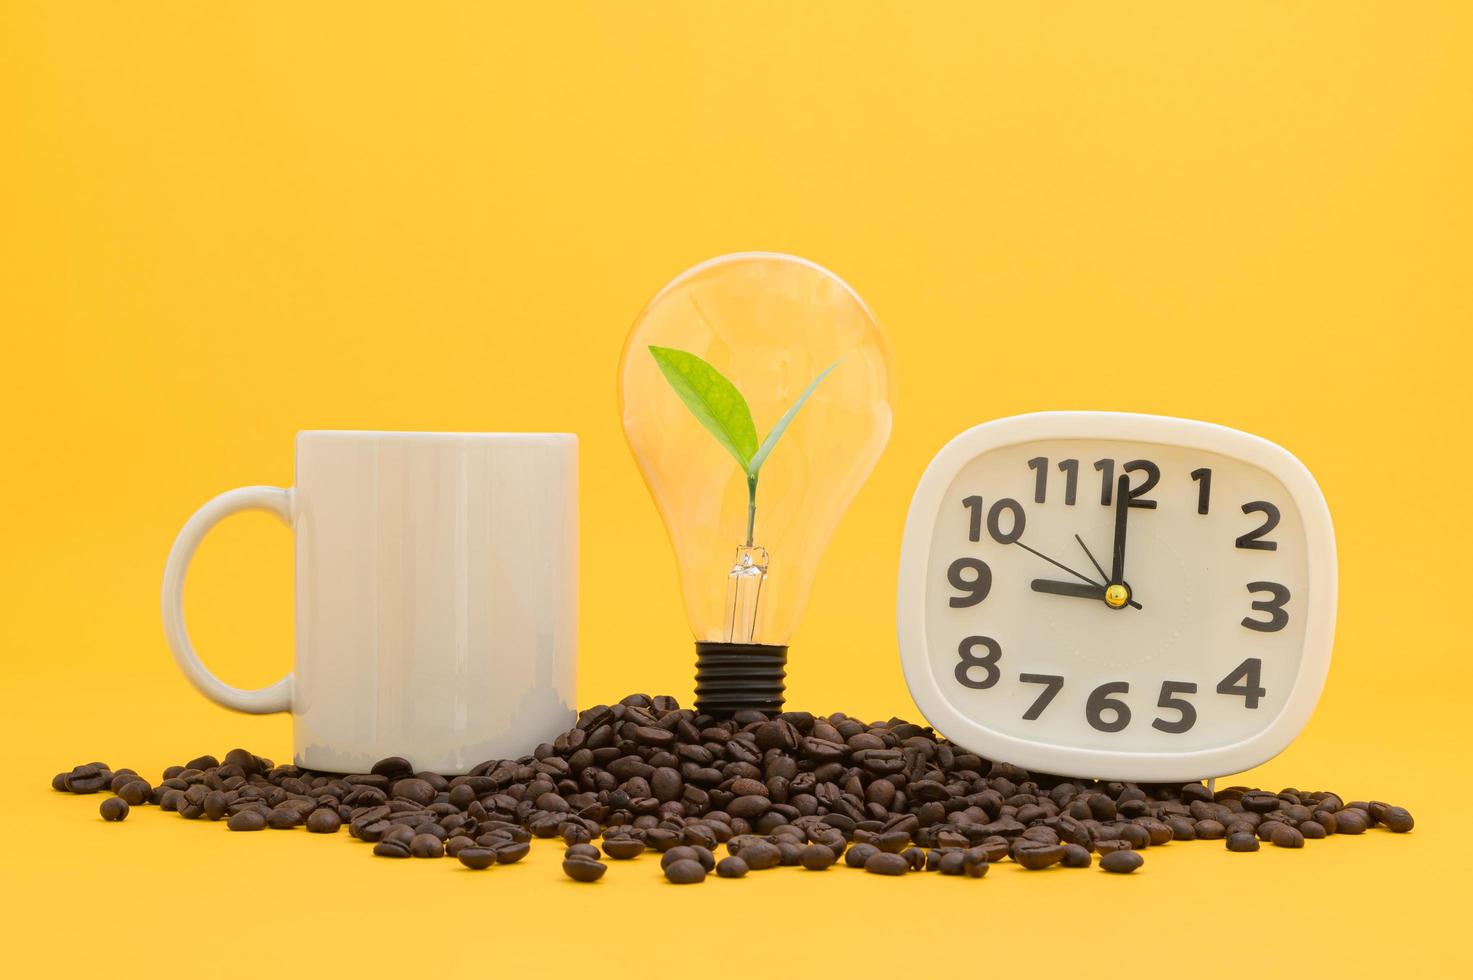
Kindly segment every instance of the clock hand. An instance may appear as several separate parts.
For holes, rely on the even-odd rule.
[[[1080,536],[1076,533],[1075,538],[1082,548],[1099,574],[1102,580],[1109,581],[1109,577],[1095,558],[1090,550]]]
[[[1031,583],[1032,590],[1037,592],[1101,600],[1104,598],[1104,587],[1099,585],[1041,579],[1034,579]]]
[[[1124,583],[1123,573],[1124,569],[1127,522],[1129,506],[1129,476],[1123,473],[1117,482],[1116,493],[1116,505],[1112,569],[1108,583],[1120,585]]]
[[[1105,588],[1077,571],[1047,556],[1016,539],[1010,543],[1016,544],[1023,549],[1087,583],[1093,587]]]
[[[1075,537],[1102,578],[1108,582],[1109,578],[1097,561],[1090,550],[1080,536],[1076,534]],[[1131,598],[1127,600],[1127,604],[1136,609],[1142,609],[1142,605]]]

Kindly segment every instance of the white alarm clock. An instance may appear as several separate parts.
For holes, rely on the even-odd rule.
[[[1198,421],[1120,413],[1050,412],[1006,418],[976,426],[950,441],[930,463],[914,495],[904,532],[898,590],[899,643],[906,681],[925,718],[947,738],[985,756],[1053,774],[1151,782],[1193,780],[1243,771],[1279,753],[1304,726],[1323,687],[1331,655],[1337,596],[1337,563],[1332,523],[1323,496],[1307,469],[1284,448],[1246,433]]]

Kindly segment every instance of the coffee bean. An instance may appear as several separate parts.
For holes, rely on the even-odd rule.
[[[1413,829],[1415,822],[1409,811],[1402,807],[1392,806],[1386,809],[1383,820],[1388,829],[1395,833],[1406,833]]]
[[[1368,828],[1370,824],[1370,816],[1362,810],[1347,808],[1336,813],[1336,834],[1358,835],[1363,834]]]
[[[637,726],[634,730],[634,740],[641,745],[663,748],[673,747],[677,738],[671,731],[651,726]]]
[[[90,776],[69,776],[65,781],[66,788],[74,794],[85,795],[95,793],[106,787],[109,781],[102,773]]]
[[[1069,868],[1086,868],[1090,866],[1093,860],[1090,851],[1082,845],[1072,843],[1065,846],[1065,852],[1061,860],[1062,865]]]
[[[672,830],[657,827],[646,832],[645,841],[647,846],[663,853],[680,844],[679,835]]]
[[[1103,856],[1100,860],[1099,865],[1102,870],[1113,873],[1126,874],[1133,872],[1143,865],[1144,861],[1140,854],[1132,850],[1118,850]]]
[[[204,812],[204,816],[211,820],[218,820],[224,818],[229,811],[229,799],[225,793],[217,790],[211,792],[206,795],[201,805]]]
[[[1178,815],[1171,815],[1164,822],[1170,830],[1169,840],[1180,841],[1188,841],[1196,839],[1195,823],[1186,817]]]
[[[530,852],[530,843],[525,841],[508,841],[494,847],[497,863],[502,864],[513,864],[518,862]]]
[[[801,850],[800,863],[806,869],[812,871],[824,871],[835,863],[836,857],[832,849],[822,844],[809,844]]]
[[[1150,846],[1152,842],[1152,836],[1148,829],[1138,824],[1130,823],[1119,827],[1119,839],[1129,844],[1131,849],[1140,850]]]
[[[342,822],[338,813],[333,808],[323,807],[315,810],[308,817],[306,823],[307,830],[312,833],[323,834],[336,833],[341,826]]]
[[[600,860],[601,856],[599,849],[589,844],[574,844],[566,849],[565,854],[565,858],[575,858],[592,860],[596,861]]]
[[[607,866],[599,861],[580,857],[566,858],[562,863],[562,869],[567,876],[578,882],[589,883],[598,881],[605,873]],[[698,862],[691,861],[682,863],[692,864],[699,868]]]
[[[301,823],[301,815],[297,810],[287,807],[277,807],[270,812],[267,817],[267,825],[273,829],[293,829]]]
[[[715,866],[715,873],[721,878],[742,878],[748,873],[749,867],[743,859],[732,854],[718,862]]]
[[[110,797],[102,802],[99,808],[100,814],[105,821],[113,822],[122,821],[129,815],[129,804],[120,797]]]
[[[1229,851],[1243,852],[1259,851],[1259,841],[1253,833],[1244,831],[1240,831],[1227,835],[1226,846]]]
[[[422,779],[412,777],[399,780],[393,784],[392,792],[393,798],[406,800],[425,806],[434,800],[436,793],[434,789],[429,783]]]
[[[686,845],[680,845],[669,849],[662,853],[660,865],[663,870],[676,860],[689,859],[697,859],[697,848]]]
[[[360,840],[371,843],[380,841],[383,837],[393,826],[385,820],[375,820],[358,827],[356,833]]]
[[[131,806],[145,805],[150,799],[152,788],[147,782],[135,777],[123,785],[117,792],[119,797]]]
[[[414,773],[413,766],[407,760],[400,757],[391,757],[381,760],[373,765],[370,771],[372,775],[384,777],[389,780],[399,780],[410,776]]]
[[[1219,840],[1226,836],[1226,829],[1223,823],[1213,819],[1203,819],[1198,821],[1192,826],[1197,840]]]
[[[881,852],[873,844],[861,843],[852,846],[847,850],[844,858],[846,863],[849,867],[862,868],[870,857]]]
[[[1303,848],[1305,839],[1304,835],[1297,829],[1287,824],[1279,824],[1272,833],[1271,841],[1275,846],[1287,848]]]
[[[1066,846],[1059,844],[1047,844],[1035,842],[1023,842],[1014,847],[1010,855],[1014,861],[1029,870],[1042,870],[1060,862],[1065,856]]]
[[[963,863],[967,857],[961,849],[952,848],[944,851],[940,850],[933,850],[930,856],[936,858],[934,869],[943,875],[952,876],[963,874]],[[928,868],[931,862],[928,857]]]
[[[474,870],[484,870],[497,862],[497,853],[489,848],[479,847],[464,847],[459,849],[454,856],[467,868]]]
[[[258,831],[266,829],[267,825],[266,817],[258,811],[252,810],[244,810],[231,816],[227,823],[228,829],[232,831]]]
[[[1281,821],[1276,819],[1272,820],[1265,820],[1258,825],[1255,829],[1255,835],[1260,841],[1267,842],[1271,842],[1274,833],[1277,828],[1283,825]]]
[[[1276,795],[1262,791],[1254,791],[1243,796],[1241,800],[1244,810],[1261,814],[1272,812],[1278,809],[1280,801]]]
[[[664,868],[665,877],[673,884],[685,884],[698,883],[704,880],[707,874],[707,869],[699,861],[691,859],[681,859],[673,862]]]
[[[423,833],[414,836],[410,842],[409,849],[412,856],[418,858],[438,858],[444,856],[444,846],[439,838],[431,834]]]
[[[911,842],[910,834],[902,831],[882,833],[872,841],[880,850],[895,853],[903,851]]]
[[[609,857],[618,860],[628,860],[638,856],[645,851],[645,844],[640,840],[633,838],[617,838],[605,838],[602,842],[602,851]]]
[[[759,871],[776,867],[781,861],[782,855],[777,845],[766,841],[759,840],[742,848],[738,853],[751,871]]]
[[[901,876],[911,869],[910,863],[905,857],[898,853],[881,851],[877,850],[869,858],[865,860],[863,866],[866,871],[876,874],[891,876]]]
[[[1311,819],[1302,822],[1298,827],[1298,830],[1305,840],[1314,839],[1322,839],[1328,835],[1328,832],[1322,824],[1315,820]]]

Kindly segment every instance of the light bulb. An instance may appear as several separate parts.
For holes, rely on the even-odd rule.
[[[634,322],[619,362],[620,406],[626,437],[666,528],[676,557],[684,608],[697,645],[697,709],[720,714],[751,707],[769,713],[781,710],[786,647],[806,608],[820,558],[842,515],[872,470],[890,435],[895,381],[889,340],[857,293],[833,273],[805,259],[773,253],[740,253],[709,260],[682,273],[655,296]]]

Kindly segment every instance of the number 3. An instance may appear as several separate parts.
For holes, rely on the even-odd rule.
[[[1257,620],[1247,617],[1242,618],[1241,625],[1251,630],[1262,632],[1275,632],[1283,629],[1289,621],[1289,617],[1283,606],[1292,598],[1289,589],[1278,583],[1262,581],[1248,583],[1247,588],[1250,593],[1268,592],[1273,597],[1268,600],[1254,600],[1251,604],[1254,611],[1267,612],[1271,618],[1267,620]]]

